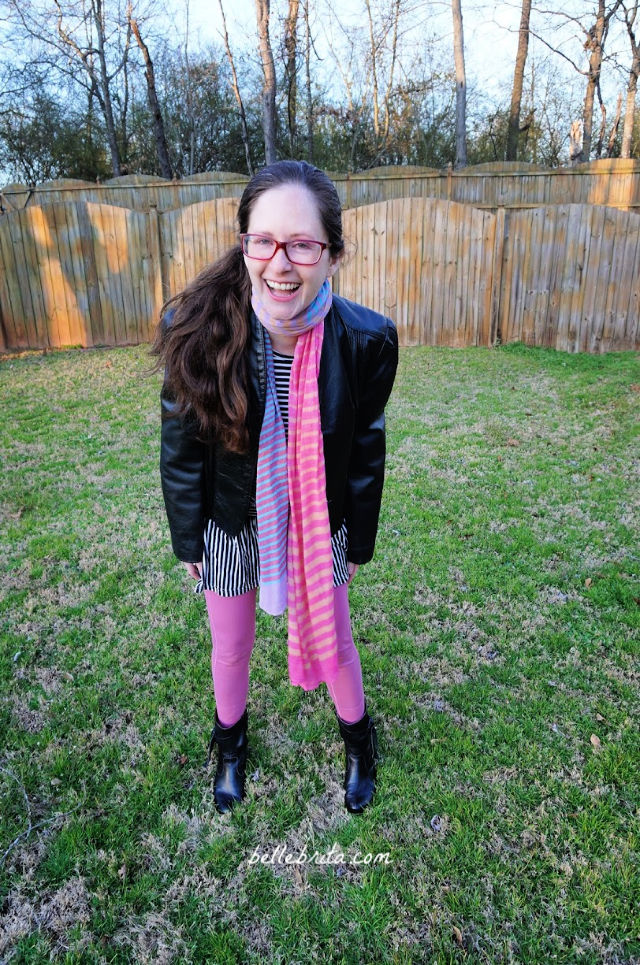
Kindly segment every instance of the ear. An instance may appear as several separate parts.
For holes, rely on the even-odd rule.
[[[329,260],[329,265],[327,273],[327,277],[333,276],[339,268],[341,263],[341,256],[339,255],[335,257],[331,256]]]

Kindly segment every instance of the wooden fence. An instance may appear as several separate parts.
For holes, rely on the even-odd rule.
[[[607,208],[582,205],[557,205],[493,213],[450,202],[402,199],[345,212],[345,235],[355,242],[358,254],[338,272],[336,287],[341,293],[391,316],[397,323],[402,344],[463,345],[494,345],[498,339],[573,351],[599,352],[640,348],[640,215]]]
[[[344,234],[356,250],[335,276],[334,288],[352,300],[361,302],[393,318],[397,325],[402,345],[490,345],[495,341],[496,317],[492,305],[494,283],[498,278],[496,242],[496,215],[457,203],[428,199],[399,199],[349,210],[344,215]]]
[[[532,209],[491,212],[443,200],[402,198],[345,211],[345,232],[351,253],[335,278],[335,290],[390,315],[398,325],[401,344],[494,345],[497,339],[594,352],[640,348],[640,215],[591,205],[555,205]],[[147,341],[152,335],[163,301],[235,241],[235,199],[220,199],[162,213],[154,209],[144,212],[80,201],[27,207],[0,218],[0,349],[129,344]]]
[[[517,162],[479,165],[459,171],[409,167],[386,167],[350,175],[332,173],[343,207],[348,208],[404,197],[428,197],[460,202],[491,209],[528,207],[552,204],[594,204],[640,211],[640,161],[610,159],[598,161],[572,168],[550,170]],[[174,182],[150,176],[125,176],[97,185],[89,182],[68,180],[52,181],[32,188],[15,183],[0,190],[0,209],[8,212],[35,205],[66,201],[86,201],[116,205],[135,210],[147,211],[153,206],[160,212],[177,209],[193,203],[240,196],[248,180],[244,175],[215,172],[196,175]]]

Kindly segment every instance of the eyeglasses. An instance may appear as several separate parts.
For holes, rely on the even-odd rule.
[[[293,264],[299,265],[312,266],[318,263],[324,250],[330,246],[326,243],[307,239],[298,239],[286,242],[280,242],[270,237],[256,234],[241,234],[242,251],[249,258],[262,261],[268,261],[273,258],[278,250],[282,249],[285,253],[287,260]]]

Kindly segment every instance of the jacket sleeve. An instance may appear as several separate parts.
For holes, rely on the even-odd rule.
[[[205,445],[197,439],[194,427],[189,425],[188,418],[175,415],[176,405],[165,380],[161,394],[161,444],[160,467],[162,488],[174,552],[179,559],[185,562],[197,562],[202,558],[205,517],[204,506],[204,463]]]
[[[373,556],[383,489],[386,447],[384,409],[393,387],[398,359],[398,344],[397,331],[390,319],[385,319],[386,325],[382,338],[367,340],[367,356],[361,366],[354,433],[348,474],[345,513],[348,536],[348,560],[359,565],[368,562]]]

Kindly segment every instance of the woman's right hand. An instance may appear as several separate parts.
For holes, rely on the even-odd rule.
[[[198,580],[201,578],[201,563],[184,562],[183,565],[186,567],[187,571],[192,578]]]

